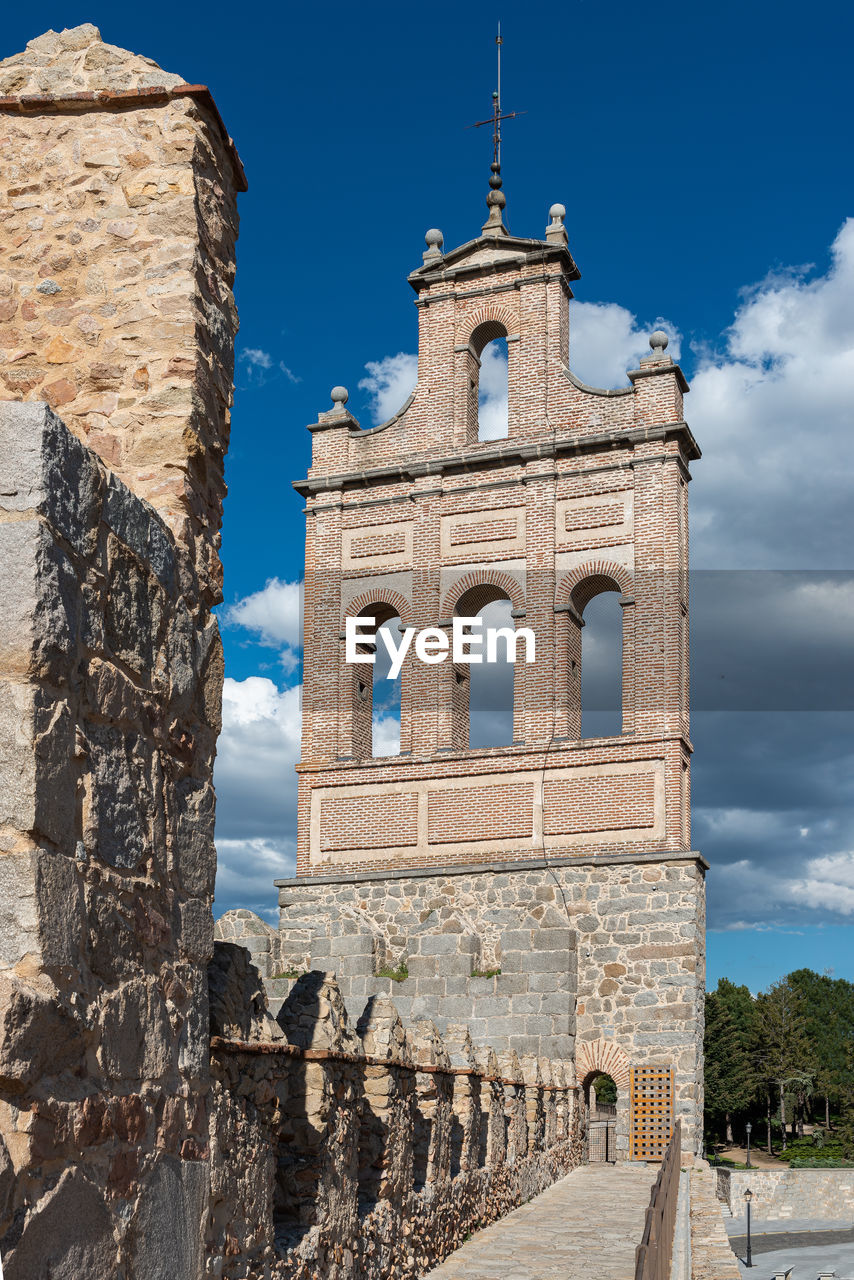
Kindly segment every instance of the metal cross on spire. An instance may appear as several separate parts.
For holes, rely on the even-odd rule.
[[[501,190],[502,184],[501,171],[501,122],[527,113],[522,111],[502,113],[501,106],[501,47],[503,43],[499,22],[496,38],[497,60],[497,87],[492,96],[492,115],[486,119],[476,122],[468,127],[477,128],[492,124],[493,132],[493,159],[489,184],[491,189],[487,201],[490,212],[488,221],[484,228],[502,228],[501,211],[507,202]]]

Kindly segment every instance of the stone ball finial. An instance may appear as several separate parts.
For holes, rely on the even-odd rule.
[[[654,353],[663,353],[667,347],[669,342],[669,336],[662,330],[656,330],[651,335],[649,339],[649,345]]]
[[[331,391],[331,398],[335,405],[342,408],[347,402],[349,398],[349,393],[346,387],[342,386],[334,386]]]
[[[566,207],[559,203],[554,203],[549,210],[549,216],[553,223],[561,223],[564,221],[566,214]]]
[[[430,228],[425,234],[425,242],[430,250],[441,251],[444,241],[443,232],[436,228]]]

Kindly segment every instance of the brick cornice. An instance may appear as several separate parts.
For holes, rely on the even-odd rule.
[[[493,448],[483,448],[404,463],[326,475],[311,476],[291,483],[296,491],[306,497],[332,489],[369,486],[384,481],[412,480],[417,476],[482,469],[487,464],[525,462],[570,453],[578,455],[618,448],[630,449],[639,444],[653,441],[678,440],[688,460],[698,459],[702,454],[686,421],[646,425],[640,425],[615,431],[585,435],[549,437],[540,441],[515,440]],[[341,426],[350,426],[342,416]]]
[[[593,748],[605,750],[629,746],[633,749],[652,748],[671,742],[684,743],[689,753],[693,753],[693,745],[684,733],[678,731],[640,735],[628,733],[605,738],[577,738],[569,742],[557,742],[553,739],[550,744],[517,743],[496,747],[453,750],[444,749],[440,754],[418,755],[406,759],[406,765],[418,768],[440,761],[444,765],[456,760],[466,761],[470,766],[469,774],[491,774],[491,761],[511,757],[523,763],[525,756],[534,756],[541,760],[545,754],[550,761],[563,757],[563,763],[568,763],[566,757],[585,754]],[[320,774],[340,770],[377,769],[383,761],[393,759],[399,762],[399,757],[370,757],[361,759],[309,761],[299,760],[294,767],[298,774]],[[445,625],[441,619],[432,625]]]

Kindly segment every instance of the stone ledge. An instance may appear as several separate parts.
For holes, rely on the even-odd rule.
[[[367,881],[381,881],[483,873],[502,874],[510,872],[606,865],[677,862],[694,862],[707,871],[710,865],[699,852],[662,851],[644,854],[625,854],[584,856],[556,859],[532,859],[524,861],[441,865],[376,871],[354,872],[338,875],[321,875],[273,880],[276,888],[289,888],[325,884],[352,884]]]
[[[221,133],[235,170],[235,185],[239,191],[247,191],[248,184],[243,166],[236,148],[208,87],[203,85],[192,85],[184,83],[173,87],[141,87],[125,90],[109,90],[105,89],[75,92],[66,94],[27,94],[0,97],[0,112],[25,114],[79,112],[88,110],[128,108],[163,104],[175,98],[188,97],[196,99],[211,112]]]

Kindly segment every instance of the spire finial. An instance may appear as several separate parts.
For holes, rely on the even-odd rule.
[[[508,235],[507,229],[503,226],[502,211],[506,205],[506,199],[501,189],[503,184],[501,173],[501,121],[514,118],[526,112],[510,112],[502,115],[501,106],[501,47],[503,43],[499,22],[495,41],[497,50],[497,87],[492,94],[492,115],[486,119],[475,123],[472,127],[479,128],[491,123],[493,130],[493,157],[489,182],[490,190],[486,200],[490,215],[482,229],[485,234]]]

